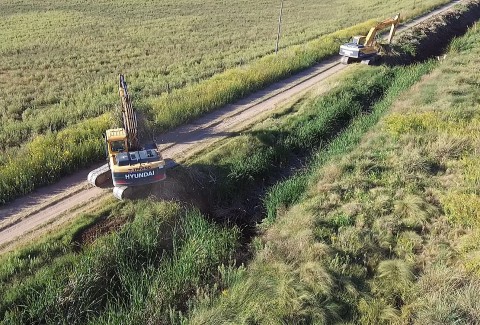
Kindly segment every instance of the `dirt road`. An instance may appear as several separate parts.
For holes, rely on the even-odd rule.
[[[339,63],[339,58],[332,58],[283,81],[274,84],[234,104],[228,105],[214,112],[207,114],[193,122],[175,129],[156,138],[162,143],[162,153],[165,158],[170,158],[177,162],[185,161],[188,157],[216,141],[226,137],[233,131],[237,131],[242,127],[252,123],[292,97],[306,91],[316,84],[337,73],[347,67]],[[3,206],[0,210],[0,247],[4,247],[25,234],[34,232],[43,226],[63,216],[68,212],[91,203],[111,189],[102,189],[91,187],[86,181],[87,172],[99,166],[93,166],[87,170],[83,170],[63,179],[58,183],[41,188],[30,194]],[[413,21],[399,28],[399,32],[446,10],[460,1],[455,1]]]

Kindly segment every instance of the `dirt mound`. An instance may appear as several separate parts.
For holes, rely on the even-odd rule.
[[[411,28],[400,35],[396,38],[392,46],[385,51],[389,54],[385,59],[386,64],[408,64],[414,62],[422,61],[432,57],[441,55],[450,43],[453,38],[463,35],[480,17],[480,0],[469,0],[462,3]]]
[[[85,228],[78,231],[73,238],[72,241],[77,249],[79,249],[84,246],[92,243],[98,238],[102,236],[119,230],[127,221],[127,219],[118,217],[110,218],[104,216],[95,223]]]

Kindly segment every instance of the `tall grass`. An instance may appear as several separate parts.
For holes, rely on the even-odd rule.
[[[29,275],[20,276],[21,281],[8,284],[2,282],[2,300],[0,307],[3,322],[22,323],[64,323],[77,324],[89,322],[115,323],[120,319],[128,320],[134,323],[168,323],[174,321],[188,307],[189,301],[195,294],[197,289],[210,285],[219,265],[223,263],[228,264],[232,257],[238,237],[238,232],[235,228],[231,229],[221,228],[210,223],[196,210],[186,210],[175,204],[145,201],[138,204],[133,208],[128,206],[111,210],[108,218],[116,218],[123,210],[133,214],[133,222],[125,224],[119,232],[108,235],[99,239],[79,254],[64,254]],[[13,266],[20,267],[21,261],[29,260],[29,257],[19,257],[17,261],[9,261]]]
[[[382,97],[394,80],[397,73],[393,70],[378,67],[367,69],[361,69],[351,77],[347,78],[331,92],[317,99],[306,108],[299,108],[299,112],[289,116],[285,116],[276,123],[272,124],[267,123],[265,127],[258,127],[251,131],[244,132],[241,137],[235,138],[226,144],[193,163],[202,166],[214,165],[220,172],[219,182],[221,188],[220,192],[223,199],[229,199],[228,194],[235,196],[239,190],[247,190],[261,182],[268,182],[268,175],[285,172],[284,168],[291,160],[296,158],[305,159],[315,149],[326,146],[332,139],[336,139],[338,135],[342,136],[344,130],[351,122],[365,113],[369,113],[371,105]],[[300,191],[306,183],[300,178],[292,181],[287,181],[291,189],[295,191]],[[295,200],[291,193],[285,192],[283,198]],[[272,207],[269,211],[276,208]]]
[[[102,134],[110,125],[110,120],[107,115],[80,123],[73,127],[58,132],[39,136],[18,151],[16,155],[9,155],[4,157],[5,161],[0,170],[0,204],[11,200],[16,197],[23,195],[42,185],[53,183],[61,177],[83,167],[87,166],[105,154]]]
[[[398,297],[408,298],[403,290],[411,284],[412,278],[408,266],[396,262],[376,264],[377,259],[389,257],[388,252],[378,247],[375,236],[368,229],[360,230],[355,224],[356,208],[345,208],[351,216],[345,214],[332,216],[316,226],[311,215],[336,204],[325,203],[325,208],[314,208],[312,213],[307,206],[314,205],[318,199],[309,200],[307,189],[318,183],[318,170],[327,163],[353,150],[359,143],[367,131],[373,127],[401,94],[437,66],[434,61],[409,67],[387,70],[366,68],[364,74],[358,73],[344,84],[346,88],[325,96],[316,103],[311,103],[311,110],[293,118],[303,122],[297,124],[291,121],[286,124],[291,127],[292,137],[287,143],[297,143],[288,149],[293,151],[302,148],[316,148],[314,139],[325,138],[320,136],[327,125],[331,127],[335,125],[338,133],[326,145],[320,146],[308,170],[274,186],[267,195],[265,202],[267,208],[266,233],[258,249],[257,256],[247,274],[233,284],[226,294],[205,302],[193,312],[192,323],[207,324],[209,319],[214,318],[226,322],[287,323],[294,319],[308,322],[327,323],[334,318],[371,320],[371,323],[399,320],[399,313],[389,304]],[[365,270],[378,267],[378,288],[385,291],[382,300],[367,299],[363,304],[358,304],[358,295],[356,291],[367,285],[364,281],[369,273]],[[344,108],[357,113],[349,123],[337,124],[333,118],[320,129],[316,129],[314,121],[328,115],[328,107],[335,106],[331,110],[341,117],[342,107],[348,103],[359,103],[360,109],[351,104]],[[308,286],[304,273],[300,273],[306,262],[317,263],[310,272],[326,269],[324,274],[314,281],[320,288]],[[270,278],[268,268],[274,265],[287,269],[275,272],[276,280]],[[398,276],[390,290],[379,282]],[[306,202],[307,209],[294,208],[289,211],[288,207],[299,201]],[[333,277],[335,285],[333,291],[321,291],[322,285],[330,283]],[[323,239],[333,247],[333,251],[323,248],[314,238]],[[265,136],[270,146],[282,145],[278,138]],[[264,304],[263,292],[269,292],[271,304]],[[279,210],[283,212],[281,221],[275,221]],[[378,97],[372,95],[377,88],[382,95]],[[291,280],[280,283],[284,277]],[[341,97],[349,98],[344,104]],[[351,101],[349,95],[355,97],[356,101]],[[369,114],[357,114],[363,111]],[[340,196],[334,200],[342,200]]]
[[[388,85],[388,88],[382,93],[383,97],[382,100],[370,107],[367,100],[367,107],[371,110],[370,114],[360,116],[343,132],[336,137],[322,150],[318,151],[313,161],[310,170],[306,172],[311,174],[311,170],[317,169],[328,161],[336,157],[344,154],[350,151],[357,146],[365,132],[378,122],[380,118],[402,91],[408,89],[424,75],[431,71],[435,66],[434,62],[425,63],[395,70],[394,77],[377,80],[378,84],[372,85],[366,82],[362,86],[354,86],[359,91],[358,95],[368,97],[368,92],[365,92],[365,88],[382,87]],[[308,184],[307,178],[305,174],[301,173],[271,188],[266,196],[265,205],[267,209],[267,218],[268,222],[272,222],[276,216],[276,212],[279,207],[287,207],[298,201]],[[354,84],[359,81],[353,81]]]
[[[398,70],[384,97],[372,107],[371,114],[358,117],[327,146],[321,148],[313,161],[314,166],[297,178],[306,180],[303,191],[291,181],[277,185],[277,202],[283,203],[284,207],[272,206],[274,218],[253,243],[256,250],[255,258],[225,293],[207,299],[194,310],[189,319],[194,324],[205,324],[212,318],[224,323],[290,323],[295,321],[308,323],[403,324],[475,324],[480,321],[477,302],[479,259],[477,204],[472,203],[478,192],[478,174],[474,168],[478,134],[470,131],[477,128],[479,104],[469,94],[476,91],[476,82],[470,82],[461,93],[457,91],[456,79],[474,81],[478,79],[474,69],[480,48],[467,46],[462,51],[447,54],[447,59],[440,64],[430,62]],[[433,88],[438,88],[438,96],[432,101],[424,102],[425,94]],[[474,44],[480,32],[468,33],[463,44]],[[364,136],[389,108],[395,110]],[[301,194],[296,203],[288,207],[292,200],[288,192]],[[307,285],[313,274],[317,274],[314,288]],[[278,278],[270,279],[271,269],[275,269]],[[265,302],[264,292],[272,298]],[[461,201],[467,196],[473,199],[466,202]],[[434,117],[422,120],[422,116]]]

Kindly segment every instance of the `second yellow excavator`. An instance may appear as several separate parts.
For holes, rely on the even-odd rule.
[[[344,64],[348,64],[354,62],[360,62],[366,64],[371,64],[379,59],[379,45],[376,40],[377,33],[390,26],[390,32],[388,38],[388,44],[390,44],[394,35],[398,24],[400,20],[400,14],[397,14],[395,17],[384,20],[375,26],[371,28],[367,36],[354,36],[351,41],[351,42],[341,45],[339,53],[342,57],[341,62]]]

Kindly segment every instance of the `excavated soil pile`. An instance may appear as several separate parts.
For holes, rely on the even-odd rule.
[[[72,240],[77,251],[84,246],[92,243],[98,238],[109,233],[120,230],[120,229],[127,221],[127,219],[119,217],[113,218],[102,217],[98,222],[84,229],[79,230]]]
[[[456,6],[409,29],[397,37],[393,44],[390,55],[386,59],[386,64],[407,64],[425,60],[432,57],[441,55],[454,37],[462,36],[480,17],[480,0],[470,0]]]

